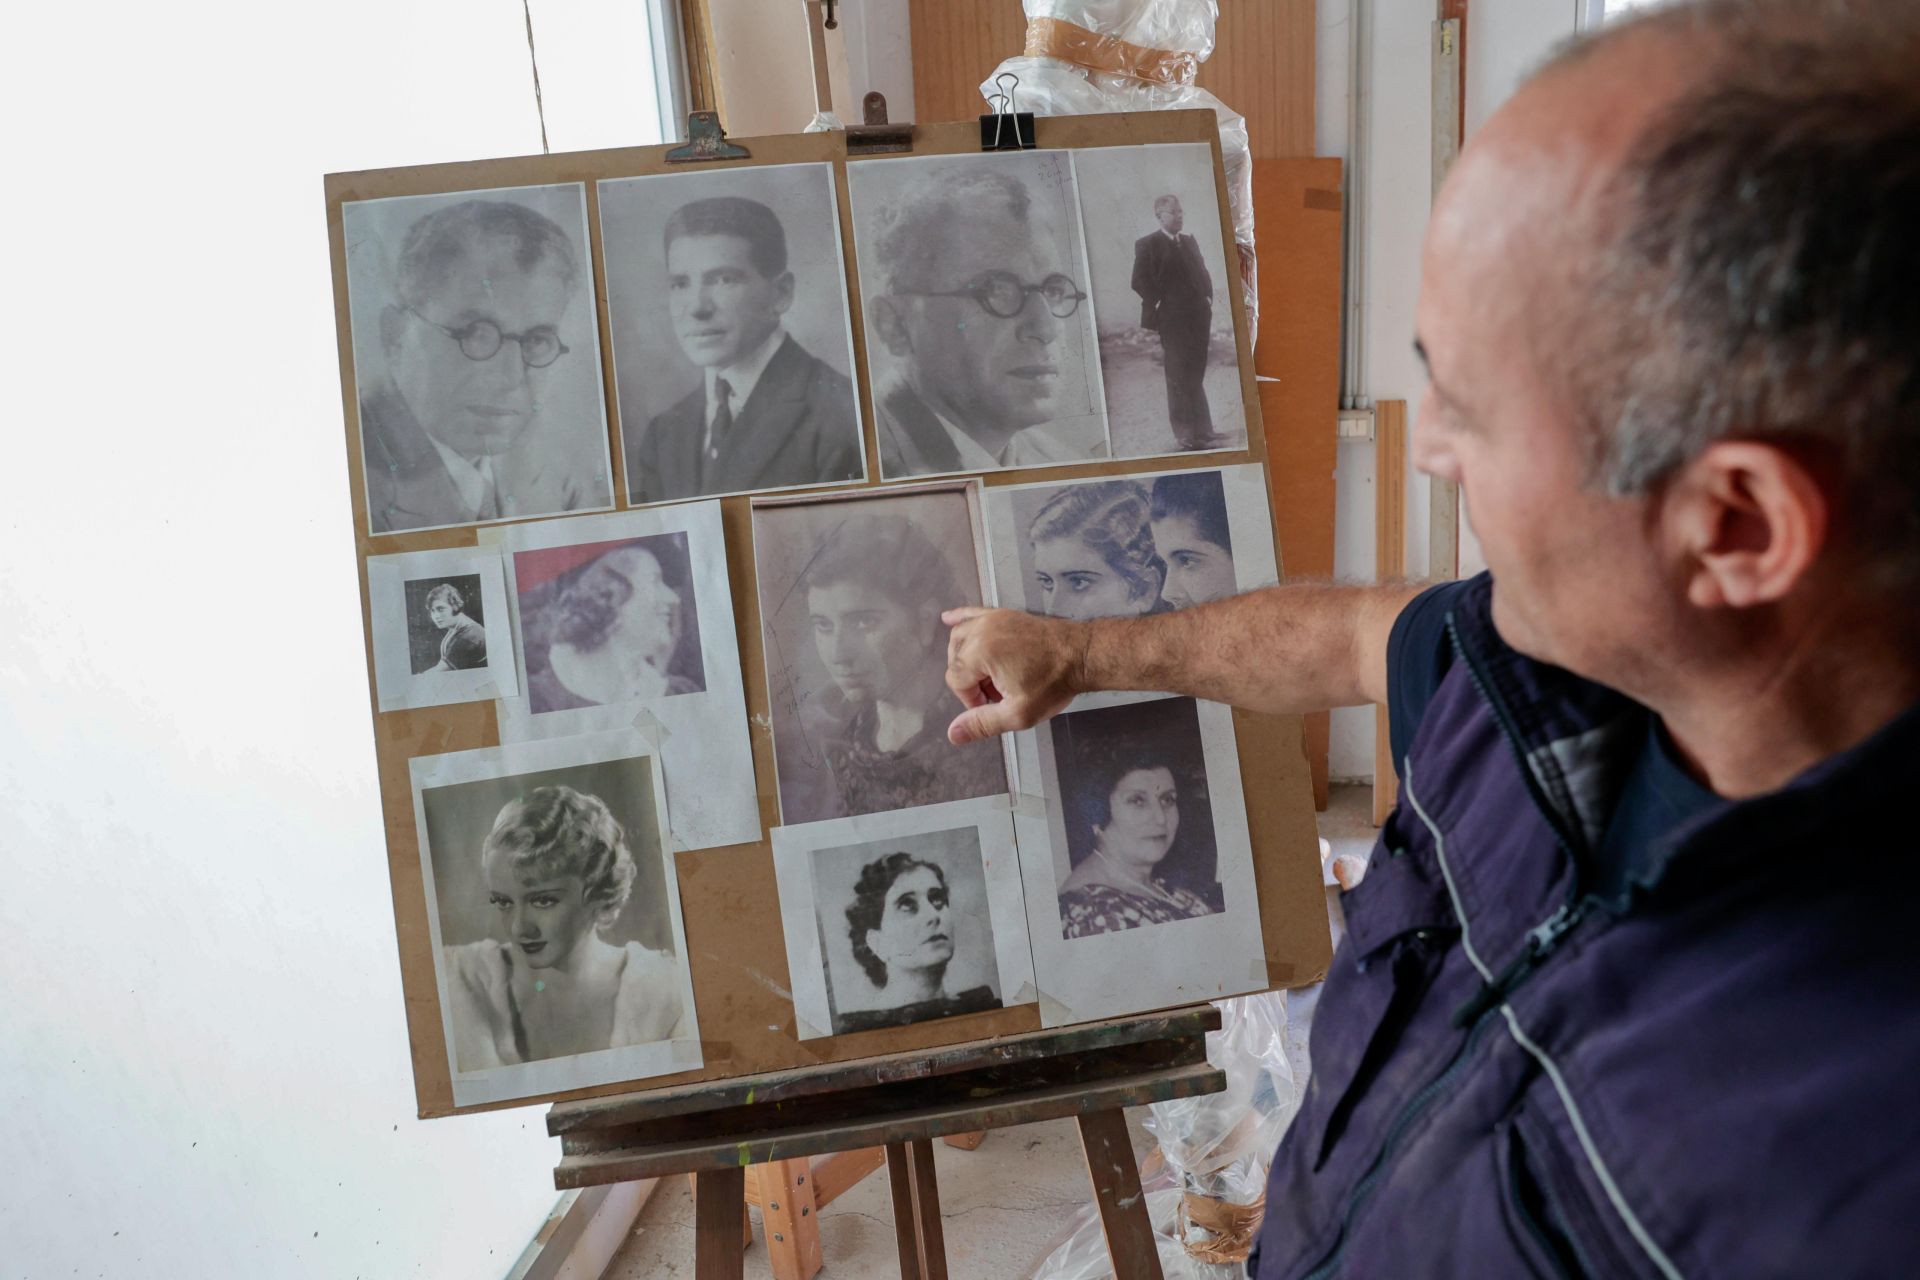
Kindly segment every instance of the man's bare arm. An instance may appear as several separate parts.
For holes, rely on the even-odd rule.
[[[949,684],[968,708],[952,724],[949,736],[958,743],[1030,726],[1056,713],[1078,694],[1106,690],[1167,691],[1267,712],[1302,712],[1386,700],[1386,648],[1394,619],[1422,588],[1418,585],[1354,586],[1298,584],[1271,588],[1168,614],[1080,623],[972,607],[950,611]]]

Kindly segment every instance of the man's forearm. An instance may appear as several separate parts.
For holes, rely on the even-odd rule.
[[[1386,644],[1395,617],[1422,588],[1419,584],[1352,586],[1307,583],[1279,586],[1172,613],[1125,619],[1102,619],[1090,624],[1074,684],[1081,690],[1151,690],[1172,692],[1267,712],[1304,712],[1386,700]]]

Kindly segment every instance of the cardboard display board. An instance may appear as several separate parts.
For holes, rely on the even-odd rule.
[[[697,1082],[980,1040],[1039,1028],[1035,1004],[838,1036],[802,1039],[797,1030],[769,831],[780,823],[748,498],[721,499],[726,561],[747,707],[762,837],[755,842],[676,853],[675,859],[703,1064],[698,1070],[503,1102],[456,1106],[443,1030],[409,764],[418,757],[501,745],[495,704],[476,702],[382,712],[375,703],[367,566],[369,557],[480,545],[481,525],[370,535],[352,335],[344,300],[337,323],[354,534],[359,559],[369,683],[393,900],[419,1112],[431,1116]],[[1331,957],[1301,719],[1234,711],[1232,725],[1245,795],[1269,987],[1298,986],[1321,978]],[[336,298],[347,297],[347,254],[341,203],[396,196],[584,183],[601,350],[610,349],[608,293],[595,182],[601,179],[684,172],[656,146],[329,175],[326,188]],[[1214,119],[1207,111],[1039,119],[1037,142],[1042,149],[1206,142],[1213,147],[1223,234],[1231,241]],[[843,133],[736,139],[752,157],[699,169],[824,162],[833,165],[843,242],[853,245],[847,166],[889,163],[889,156],[848,156]],[[1196,466],[1265,462],[1262,402],[1297,420],[1320,420],[1319,405],[1289,403],[1283,389],[1258,395],[1239,291],[1228,289],[1239,353],[1240,396],[1249,435],[1246,450],[1195,456]],[[1328,235],[1262,241],[1261,274],[1301,272],[1304,298],[1338,297],[1338,227]],[[858,268],[850,251],[845,256],[869,488],[880,485]],[[988,474],[987,486],[1163,471],[1180,464],[1159,457]],[[978,129],[970,123],[922,127],[913,141],[916,156],[978,152]],[[611,448],[613,508],[626,510],[628,487],[621,449]],[[609,420],[618,395],[611,360],[600,369]],[[1337,300],[1318,321],[1329,335],[1338,335]],[[1325,169],[1309,167],[1299,183],[1313,195]],[[1330,361],[1337,336],[1319,344]]]

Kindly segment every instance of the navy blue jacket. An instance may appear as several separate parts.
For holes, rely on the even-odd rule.
[[[1671,832],[1619,899],[1602,901],[1583,892],[1582,873],[1646,731],[1647,711],[1617,694],[1517,655],[1490,623],[1491,581],[1474,583],[1447,617],[1456,655],[1402,761],[1402,793],[1362,884],[1344,898],[1348,933],[1328,976],[1312,1039],[1308,1097],[1277,1152],[1251,1274],[1263,1280],[1299,1277],[1867,1277],[1920,1275],[1920,932],[1908,916],[1920,899],[1911,824],[1894,802],[1920,792],[1920,707],[1772,794],[1721,808]]]

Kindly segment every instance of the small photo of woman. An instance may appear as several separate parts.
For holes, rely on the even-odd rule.
[[[978,828],[967,827],[816,850],[813,856],[814,893],[833,1034],[842,1034],[1002,1008]]]
[[[1007,787],[1003,748],[991,740],[955,748],[945,733],[962,706],[945,684],[948,628],[940,621],[943,610],[981,600],[968,496],[959,490],[758,508],[754,512],[756,553],[782,821],[792,824],[902,809],[1004,793]]]
[[[692,1013],[672,885],[662,853],[651,759],[641,756],[486,777],[420,789],[420,800],[441,944],[440,961],[456,1073],[469,1073],[679,1039],[691,1035]]]
[[[1057,890],[1062,937],[1072,939],[1218,914],[1225,906],[1217,868],[1217,849],[1196,704],[1188,698],[1169,698],[1063,714],[1050,724],[1064,812],[1068,861]]]

